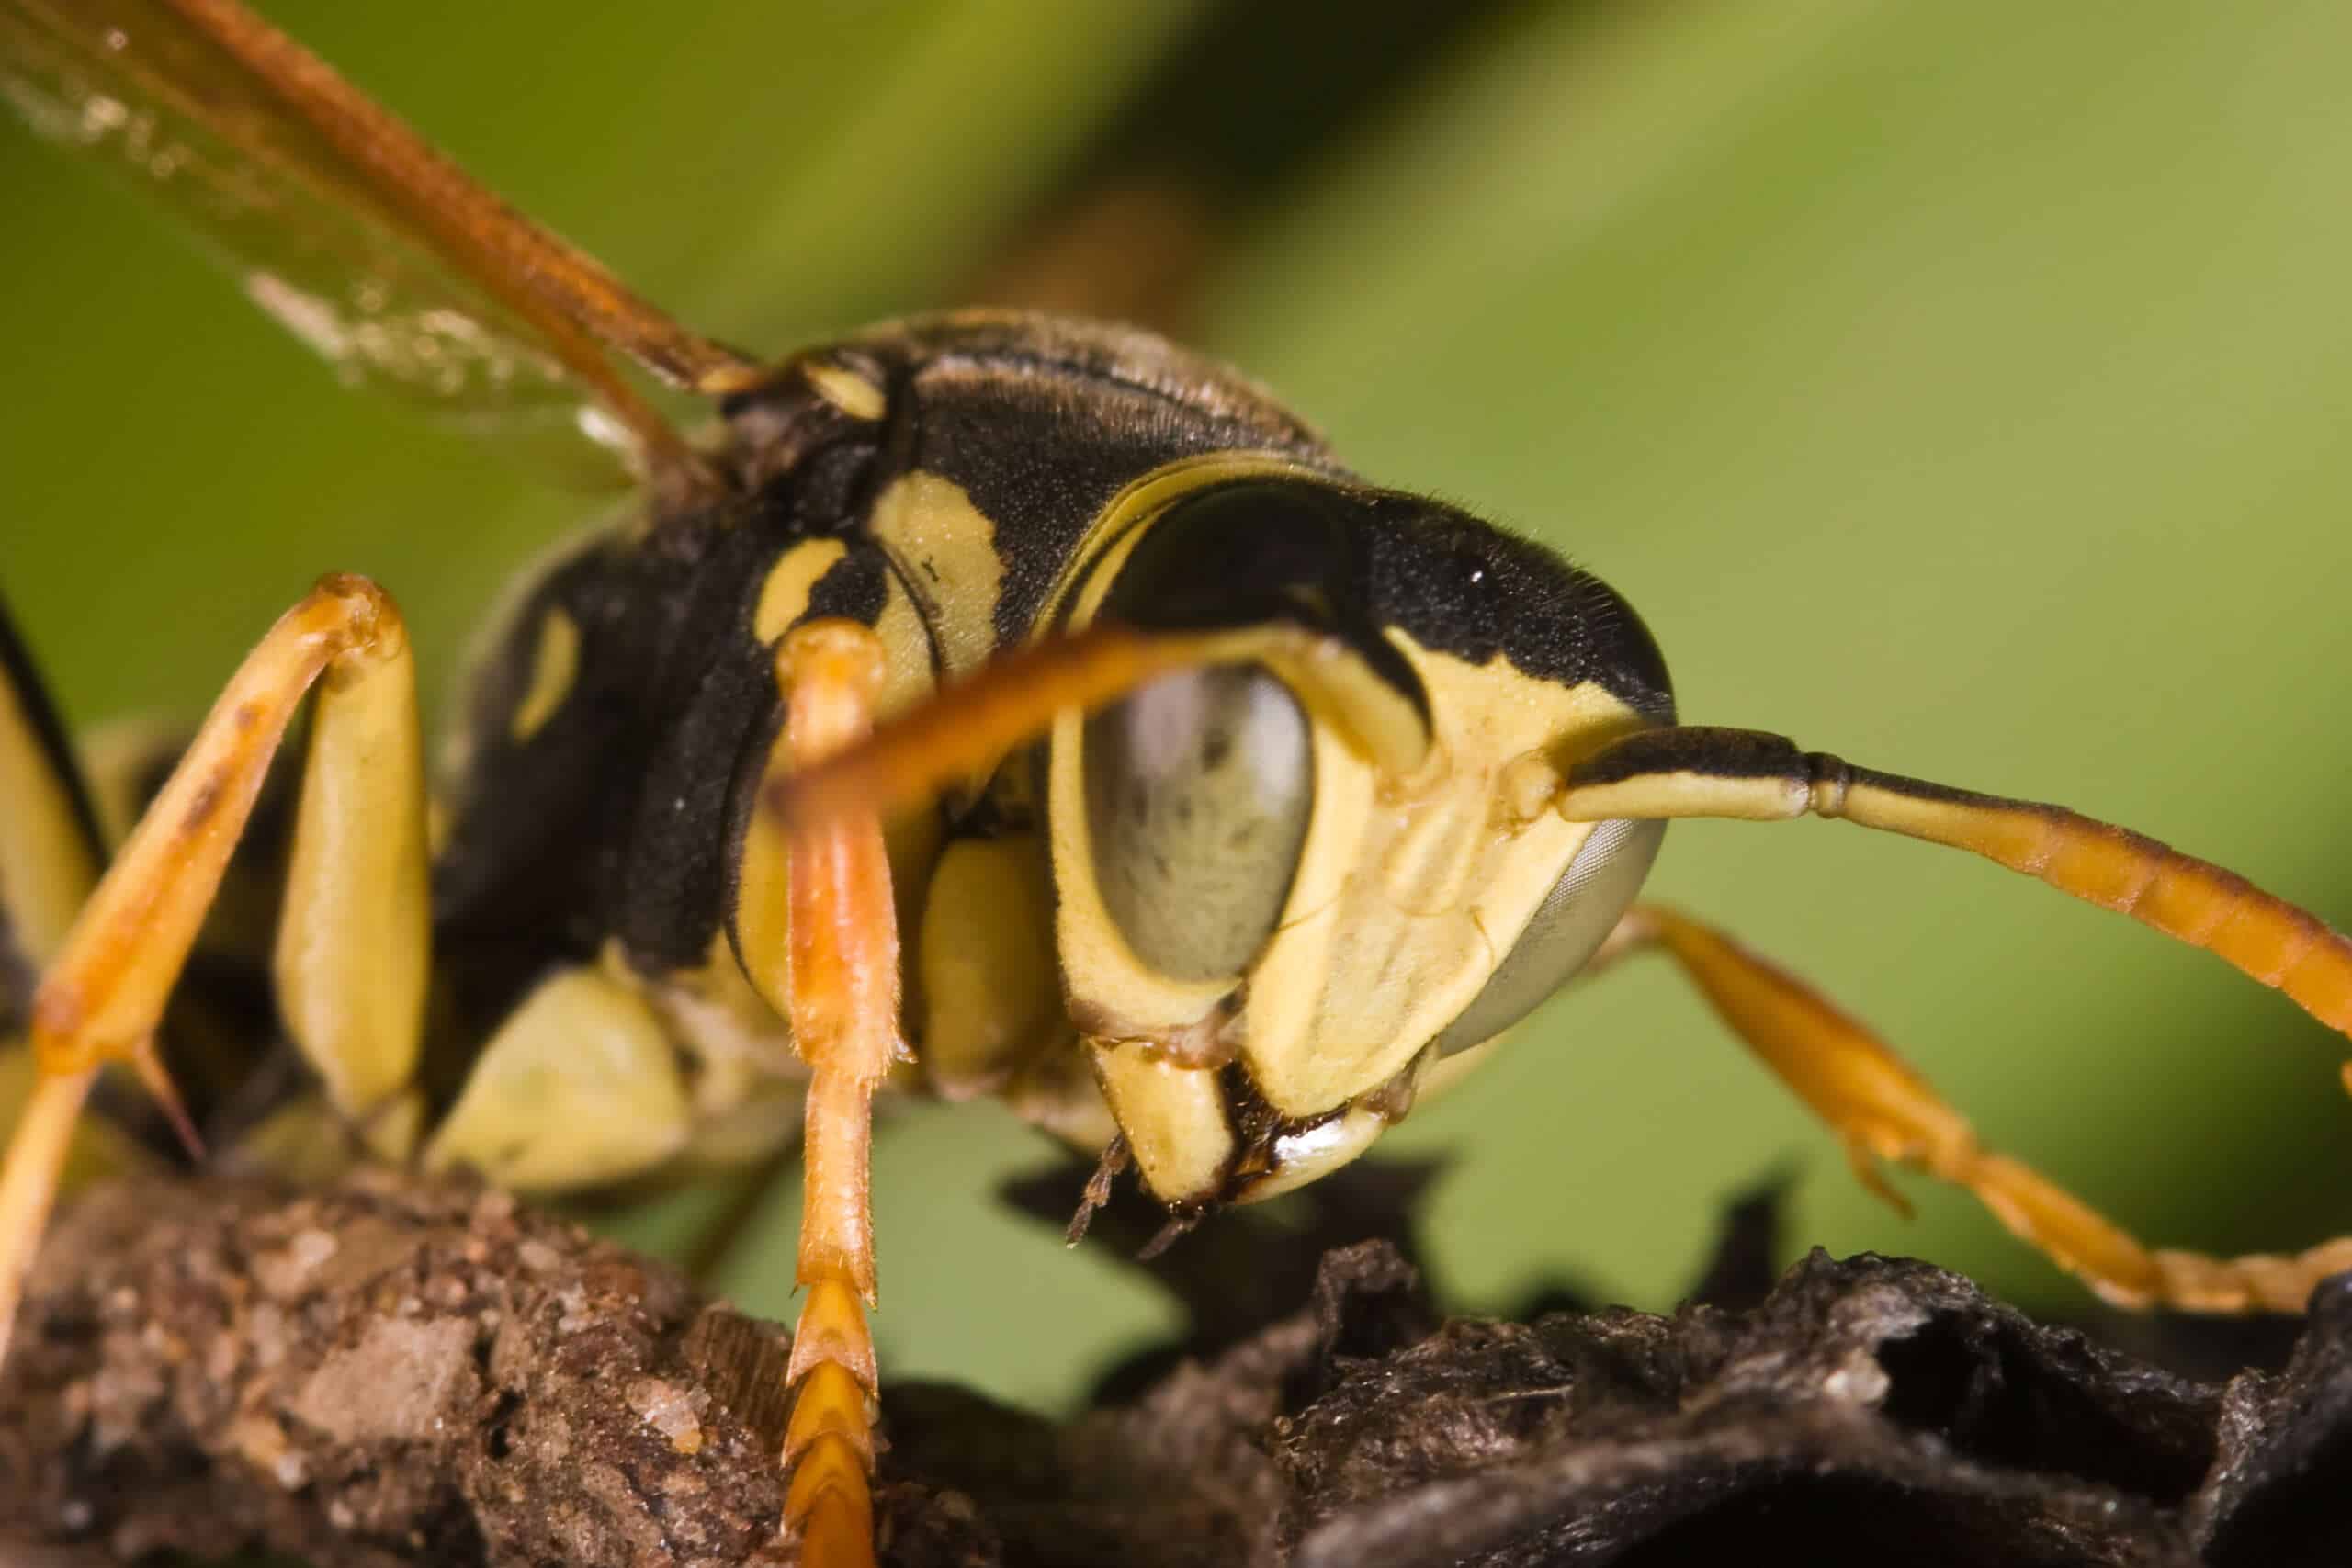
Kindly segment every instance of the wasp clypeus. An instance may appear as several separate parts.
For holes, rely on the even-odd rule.
[[[119,1064],[178,1115],[181,1073],[158,1034],[298,707],[313,703],[287,819],[270,980],[277,1025],[308,1067],[302,1108],[373,1154],[540,1191],[614,1184],[685,1158],[753,1160],[799,1134],[808,1168],[786,1524],[812,1563],[870,1562],[874,1258],[865,1210],[870,1097],[887,1081],[953,1095],[986,1093],[1140,1180],[1180,1221],[1304,1183],[1353,1158],[1570,977],[1644,949],[1664,953],[1845,1143],[1866,1182],[1885,1159],[1914,1164],[1974,1192],[2012,1229],[2120,1303],[2294,1309],[2352,1246],[2235,1259],[2147,1249],[2025,1167],[1996,1154],[1861,1025],[1707,925],[1637,897],[1669,818],[1832,817],[1977,852],[2215,953],[2340,1032],[2352,1028],[2352,945],[2313,918],[2206,863],[2075,813],[1871,772],[1764,733],[1680,725],[1660,653],[1631,607],[1594,577],[1452,506],[1366,483],[1256,387],[1138,331],[981,311],[899,321],[770,363],[688,333],[496,201],[298,47],[226,0],[10,1],[0,12],[0,72],[35,127],[141,164],[240,258],[245,292],[349,369],[461,403],[582,400],[587,422],[642,473],[642,503],[547,564],[518,592],[465,708],[447,790],[428,802],[409,649],[394,602],[365,579],[327,577],[267,633],[120,836],[51,713],[24,649],[0,632],[0,1024],[30,1041],[0,1196],[0,1328],[5,1328],[100,1069]],[[689,440],[617,372],[614,355],[710,401],[716,432]],[[333,228],[288,235],[277,215],[331,212]]]

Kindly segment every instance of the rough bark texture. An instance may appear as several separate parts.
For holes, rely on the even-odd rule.
[[[1752,1305],[1542,1313],[1526,1323],[1436,1319],[1405,1257],[1384,1241],[1321,1250],[1319,1233],[1349,1227],[1344,1203],[1307,1235],[1240,1228],[1154,1266],[1173,1281],[1251,1269],[1188,1293],[1203,1308],[1183,1354],[1140,1357],[1111,1376],[1104,1404],[1060,1427],[941,1386],[893,1388],[880,1496],[890,1564],[1272,1565],[1641,1564],[1786,1560],[1820,1563],[2288,1566],[2352,1562],[2352,1282],[2326,1286],[2287,1366],[2215,1384],[2171,1372],[1994,1304],[1958,1276],[1900,1259],[1807,1258]],[[0,1562],[118,1562],[169,1547],[209,1555],[260,1542],[315,1563],[662,1567],[741,1563],[774,1529],[781,1333],[693,1297],[672,1273],[496,1195],[377,1176],[306,1197],[224,1183],[112,1188],[74,1207],[41,1261],[0,1400]],[[1717,1299],[1756,1297],[1769,1206],[1748,1209],[1710,1280]],[[1374,1176],[1372,1210],[1408,1203],[1419,1175]],[[1043,1208],[1074,1190],[1051,1180],[1021,1194]]]

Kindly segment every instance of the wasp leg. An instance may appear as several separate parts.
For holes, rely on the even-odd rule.
[[[104,851],[91,799],[53,707],[4,608],[0,605],[0,1035],[12,1033],[28,1021],[33,977],[62,944],[74,917],[96,880]]]
[[[1664,950],[1699,987],[1721,1019],[1844,1141],[1858,1177],[1868,1189],[1907,1212],[1875,1168],[1880,1159],[1909,1164],[1971,1191],[2012,1232],[2079,1277],[2109,1303],[2136,1309],[2160,1303],[2200,1312],[2302,1311],[2313,1287],[2330,1274],[2352,1268],[2352,1237],[2327,1242],[2295,1257],[2251,1255],[2227,1258],[2184,1251],[2149,1248],[2028,1166],[1981,1146],[1970,1124],[1875,1034],[1799,980],[1713,929],[1664,908],[1639,904],[1620,922],[1597,961],[1649,946]]]
[[[153,1033],[286,728],[307,689],[323,676],[295,862],[279,976],[291,984],[288,1014],[307,1049],[339,1049],[363,1040],[393,1053],[422,1015],[424,943],[423,808],[412,665],[399,614],[376,586],[356,577],[329,577],[277,624],[235,673],[176,769],[92,894],[39,985],[29,1028],[40,1080],[0,1168],[0,1354],[49,1211],[74,1126],[101,1066],[127,1060],[155,1094],[176,1103],[153,1048]],[[373,963],[366,982],[338,999],[331,990]],[[329,953],[337,939],[360,944],[356,954]],[[343,931],[309,926],[346,918],[356,923]],[[381,898],[393,914],[361,908],[364,897]]]
[[[763,814],[746,840],[739,929],[750,937],[744,956],[763,993],[784,998],[796,1048],[810,1070],[804,1133],[805,1191],[796,1279],[807,1290],[786,1374],[796,1397],[781,1458],[790,1472],[784,1518],[809,1568],[869,1568],[874,1562],[871,1476],[877,1385],[874,1348],[865,1314],[876,1299],[870,1207],[871,1095],[905,1051],[899,1033],[899,947],[878,806],[871,800],[812,823]],[[786,635],[778,652],[777,673],[786,720],[766,771],[775,781],[863,741],[885,672],[883,647],[866,627],[836,620],[809,623]]]
[[[428,1172],[466,1167],[499,1188],[525,1192],[575,1190],[624,1180],[655,1168],[687,1145],[693,1112],[670,1032],[639,991],[592,968],[569,966],[544,979],[500,1025],[484,1046],[461,1091],[422,1153]]]
[[[103,859],[102,839],[84,776],[31,660],[0,604],[0,1116],[15,1123],[38,1093],[38,1069],[22,1034],[30,1022],[38,975],[62,944],[73,919],[95,886]],[[75,1140],[72,1163],[77,1175],[137,1166],[141,1161],[135,1142],[117,1129],[97,1126]]]

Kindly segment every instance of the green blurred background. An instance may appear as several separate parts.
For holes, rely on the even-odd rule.
[[[1372,477],[1461,500],[1571,552],[1642,607],[1695,721],[1778,728],[1869,764],[2077,805],[2213,857],[2338,919],[2352,918],[2352,625],[2342,609],[2352,566],[2352,9],[2334,0],[1924,6],[1873,0],[1493,6],[1436,35],[1390,34],[1351,6],[1136,5],[694,0],[656,6],[281,0],[267,8],[503,190],[703,328],[767,350],[959,295],[1070,181],[1136,166],[1194,192],[1193,338],[1274,385]],[[248,641],[322,569],[372,572],[403,598],[441,699],[502,577],[578,520],[580,503],[387,403],[345,395],[119,185],[12,134],[0,138],[0,579],[74,719],[199,707]],[[2232,1249],[2295,1247],[2352,1224],[2352,1120],[2333,1071],[2344,1043],[2214,963],[1966,857],[1832,827],[1696,823],[1673,830],[1652,889],[1738,931],[1883,1027],[1982,1127],[2158,1241]],[[1860,1193],[1835,1147],[1664,969],[1639,966],[1554,1002],[1486,1072],[1384,1145],[1451,1162],[1425,1219],[1451,1303],[1498,1307],[1557,1277],[1655,1308],[1691,1280],[1726,1194],[1792,1161],[1792,1243],[1925,1254],[2028,1303],[2075,1310],[2081,1295],[1957,1196],[1921,1187],[1908,1224]],[[876,1181],[888,1365],[1050,1406],[1074,1399],[1102,1361],[1172,1320],[1113,1259],[997,1210],[991,1185],[1050,1151],[992,1107],[916,1107],[881,1134]],[[723,1283],[752,1309],[786,1314],[794,1194],[783,1188]],[[1340,115],[1326,62],[1390,43],[1374,107]],[[1255,71],[1200,44],[1282,17],[1306,28]]]

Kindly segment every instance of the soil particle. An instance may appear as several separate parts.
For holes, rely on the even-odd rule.
[[[288,1407],[291,1415],[338,1444],[429,1440],[454,1421],[467,1422],[481,1395],[481,1383],[473,1362],[478,1326],[462,1316],[428,1321],[397,1318],[368,1325],[356,1346],[331,1352],[291,1395]]]

